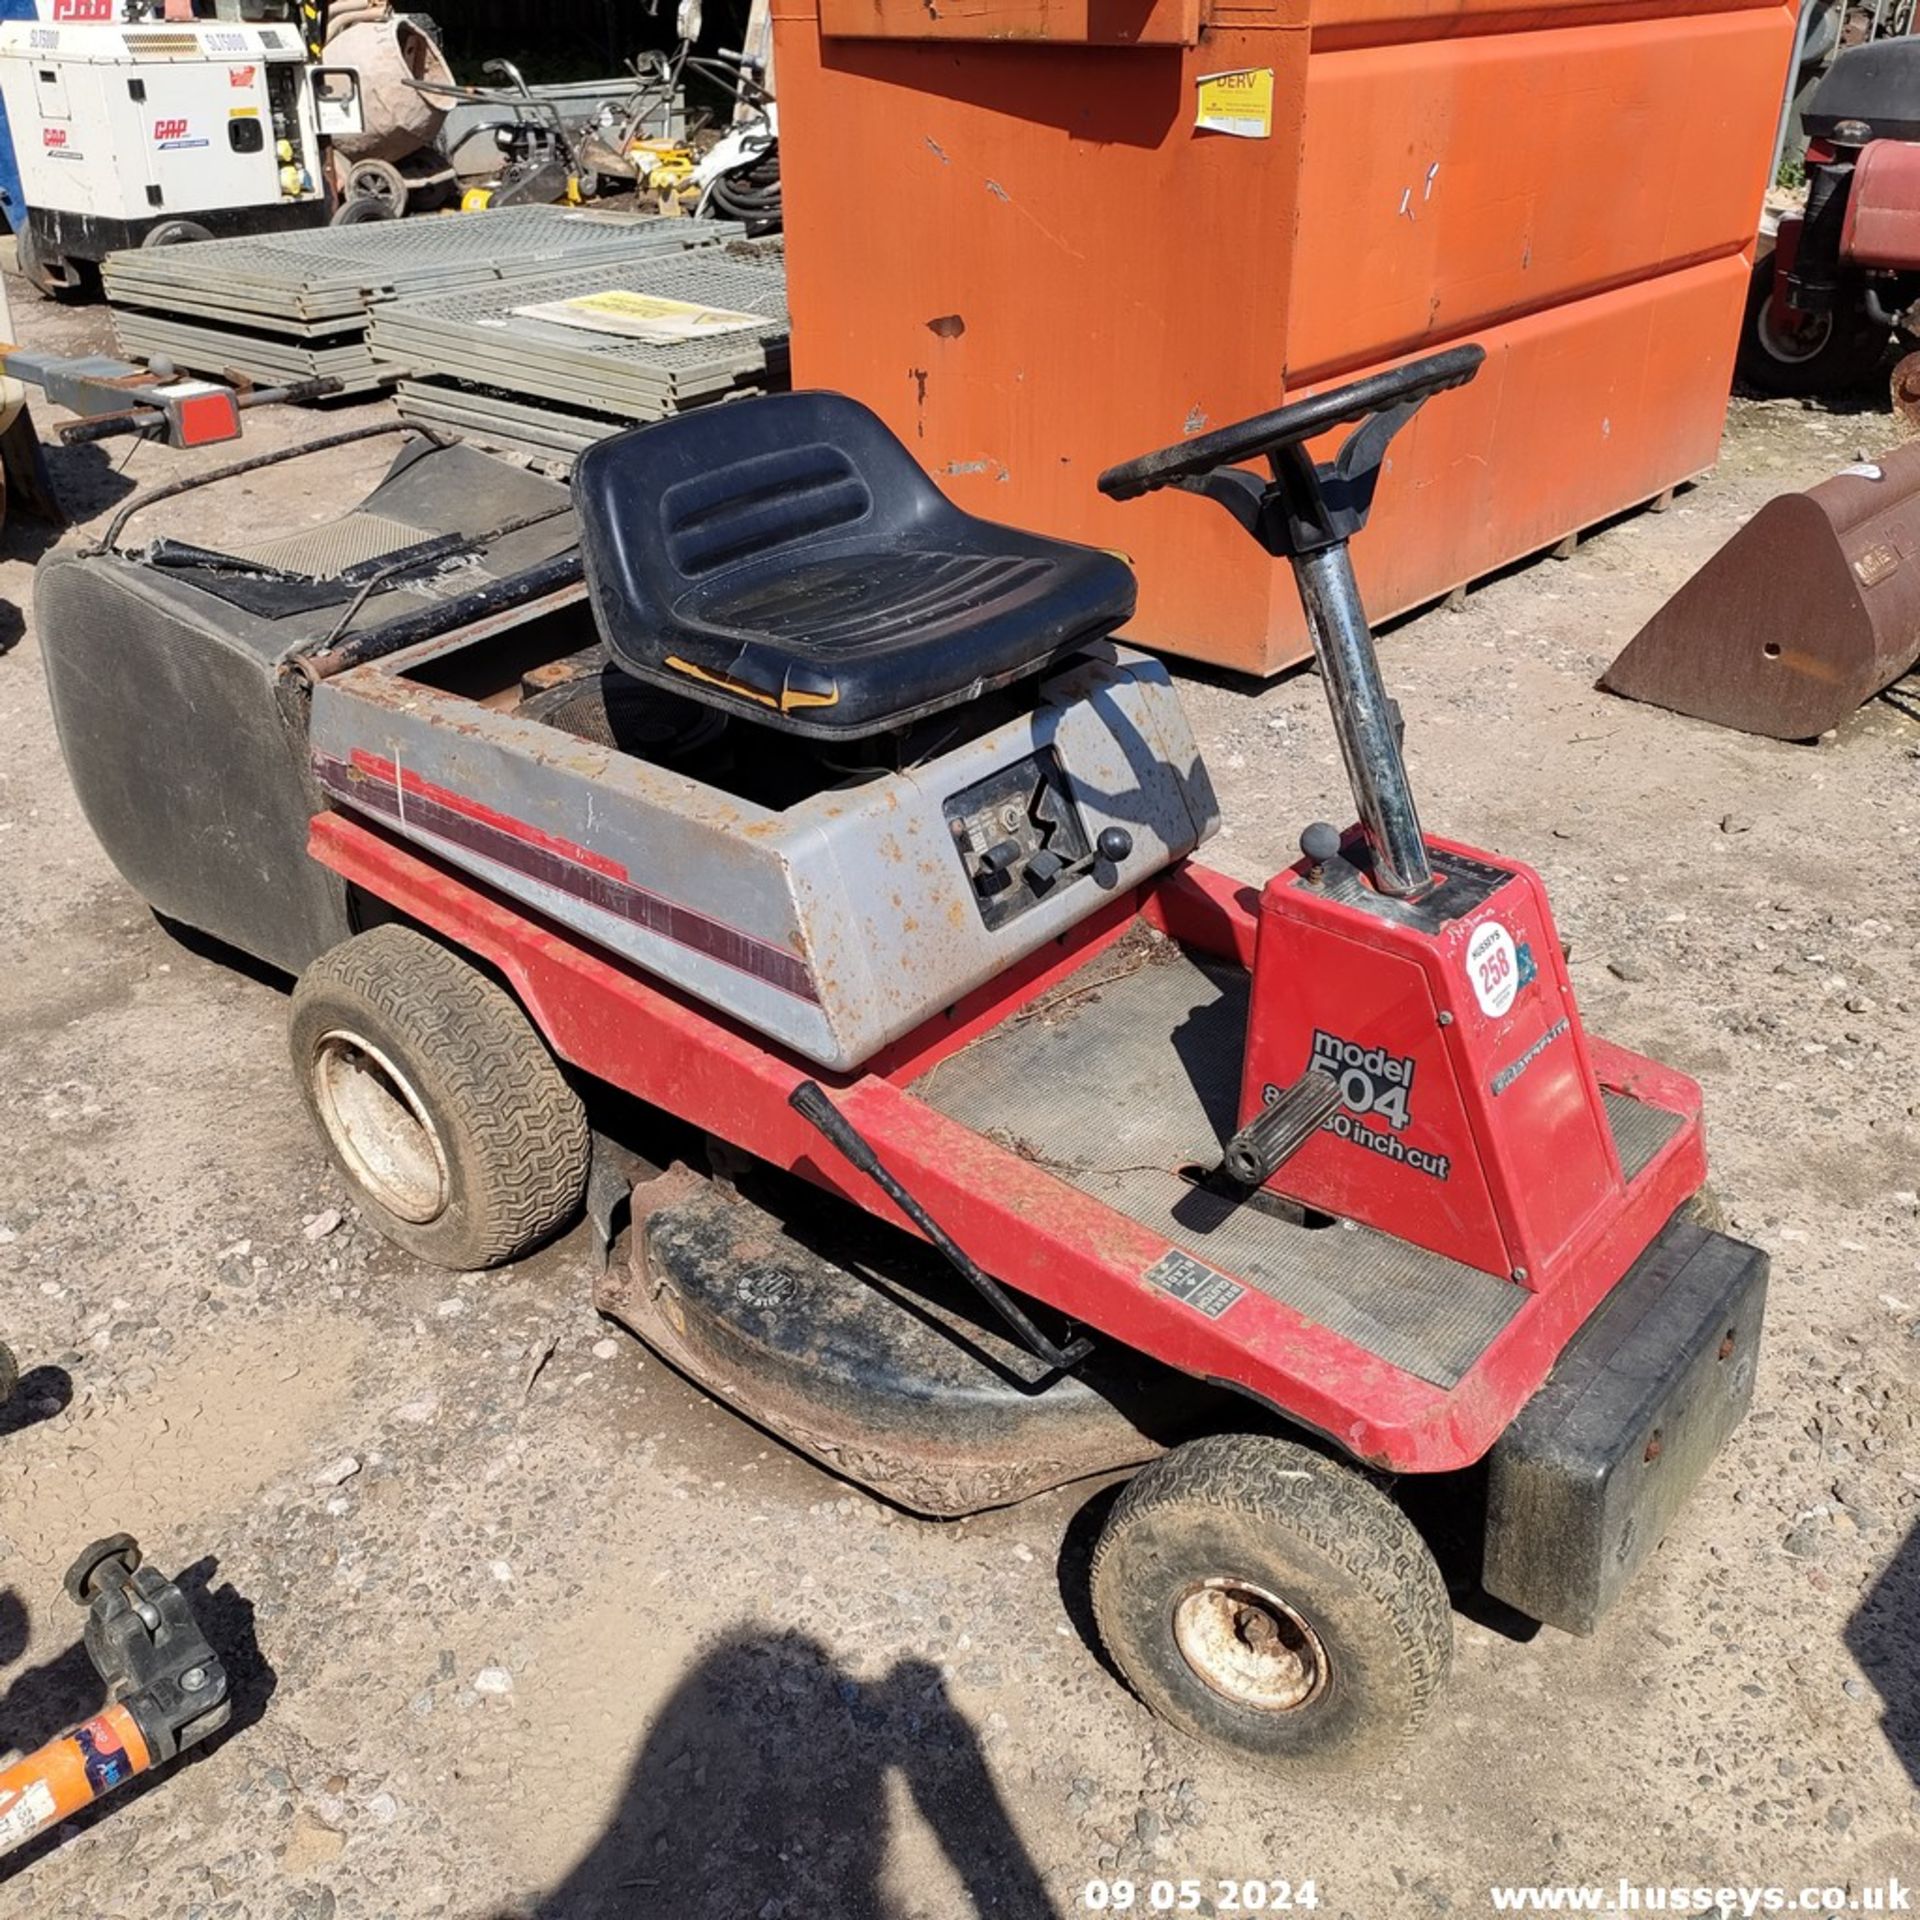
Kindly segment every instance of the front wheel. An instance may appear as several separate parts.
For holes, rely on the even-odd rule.
[[[162,221],[149,230],[139,244],[145,249],[187,244],[195,244],[210,240],[214,237],[210,229],[196,221],[181,218]]]
[[[385,221],[398,217],[390,203],[370,197],[343,200],[329,218],[329,226],[338,227]]]
[[[1451,1659],[1451,1616],[1444,1580],[1418,1533],[1385,1494],[1358,1473],[1296,1443],[1265,1436],[1223,1435],[1187,1443],[1140,1472],[1115,1505],[1092,1557],[1093,1606],[1102,1638],[1124,1677],[1152,1710],[1194,1738],[1271,1769],[1299,1772],[1361,1765],[1387,1756],[1425,1720],[1443,1690]]]
[[[294,1067],[311,1118],[367,1218],[388,1238],[424,1260],[461,1271],[489,1267],[517,1258],[569,1223],[581,1204],[589,1172],[590,1134],[584,1107],[527,1017],[501,985],[411,927],[389,923],[323,953],[303,974],[293,993],[289,1033]]]
[[[1818,314],[1781,313],[1773,302],[1774,262],[1770,257],[1756,265],[1748,297],[1737,358],[1737,372],[1750,387],[1769,397],[1804,398],[1845,390],[1867,380],[1886,351],[1891,336],[1857,309],[1849,308]]]

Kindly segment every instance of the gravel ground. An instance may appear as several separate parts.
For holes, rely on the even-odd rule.
[[[126,1526],[190,1586],[236,1671],[236,1725],[216,1745],[9,1863],[0,1910],[54,1916],[649,1916],[821,1920],[1078,1913],[1091,1878],[1196,1877],[1224,1913],[1219,1877],[1314,1880],[1321,1912],[1365,1916],[1488,1911],[1488,1887],[1518,1881],[1859,1888],[1920,1877],[1920,1263],[1915,1244],[1920,722],[1883,701],[1816,750],[1729,736],[1592,692],[1593,676],[1653,607],[1763,499],[1891,439],[1888,419],[1736,402],[1718,474],[1676,502],[1392,630],[1382,646],[1430,824],[1532,861],[1548,874],[1589,1024],[1704,1081],[1716,1178],[1737,1228],[1774,1256],[1773,1297],[1755,1408],[1655,1559],[1595,1637],[1517,1636],[1462,1594],[1452,1695],[1421,1745],[1383,1772],[1311,1788],[1246,1775],[1156,1726],[1102,1668],[1079,1589],[1100,1494],[1084,1486],[966,1524],[928,1525],[876,1505],[708,1403],[590,1311],[593,1253],[580,1233],[505,1274],[456,1277],[412,1263],[360,1224],[306,1126],[284,1063],[284,989],[171,940],[105,861],[67,788],[49,716],[28,603],[38,529],[7,528],[0,594],[0,1301],[29,1382],[0,1422],[0,1747],[29,1748],[98,1703],[59,1572],[87,1537]],[[1248,880],[1287,860],[1301,823],[1346,812],[1318,682],[1302,675],[1258,691],[1195,676],[1183,686],[1230,821],[1211,857]],[[54,456],[60,488],[89,527],[117,500],[192,463],[143,448]],[[284,527],[324,513],[308,477],[262,474],[226,513]],[[36,345],[98,339],[98,314],[47,308],[16,287],[16,313]],[[249,452],[380,413],[256,417]],[[335,455],[343,488],[378,462]]]

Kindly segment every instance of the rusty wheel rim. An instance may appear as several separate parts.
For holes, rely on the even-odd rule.
[[[1304,1616],[1268,1590],[1238,1579],[1219,1576],[1189,1586],[1174,1605],[1173,1630],[1177,1647],[1191,1670],[1212,1691],[1236,1705],[1267,1713],[1296,1712],[1324,1692],[1330,1670],[1323,1642]]]
[[[364,1037],[340,1028],[326,1032],[316,1047],[312,1067],[313,1101],[328,1137],[352,1177],[384,1209],[410,1224],[424,1224],[443,1214],[451,1198],[451,1181],[445,1148],[423,1099],[393,1061]]]

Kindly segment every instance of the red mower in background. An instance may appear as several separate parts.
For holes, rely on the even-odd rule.
[[[1805,112],[1807,198],[1804,211],[1782,217],[1772,251],[1757,261],[1737,363],[1741,378],[1763,394],[1797,398],[1843,390],[1871,378],[1893,342],[1904,352],[1920,340],[1920,62],[1920,37],[1878,40],[1842,51],[1814,90]],[[1920,417],[1920,374],[1903,369],[1894,389],[1901,410]]]
[[[1118,500],[1173,486],[1202,496],[1296,574],[1357,808],[1354,825],[1304,824],[1300,860],[1253,888],[1190,857],[1220,823],[1211,783],[1166,669],[1120,640],[1135,584],[1121,559],[960,514],[870,410],[838,395],[799,392],[708,408],[600,442],[579,459],[570,494],[460,447],[412,446],[357,516],[402,544],[343,569],[335,528],[278,543],[272,580],[244,557],[154,540],[67,556],[42,570],[37,620],[74,785],[114,859],[158,909],[294,970],[292,1063],[316,1126],[367,1220],[421,1257],[464,1268],[515,1260],[588,1209],[609,1245],[625,1211],[628,1243],[595,1297],[677,1370],[831,1469],[921,1514],[960,1515],[1131,1466],[1091,1559],[1092,1605],[1113,1663],[1155,1712],[1250,1762],[1301,1769],[1376,1758],[1433,1713],[1452,1657],[1448,1585],[1402,1494],[1423,1478],[1483,1588],[1534,1619],[1589,1632],[1642,1565],[1751,1400],[1767,1260],[1698,1219],[1707,1166],[1697,1085],[1585,1032],[1541,879],[1522,864],[1423,832],[1350,562],[1395,434],[1482,365],[1465,345],[1112,467],[1098,484]]]

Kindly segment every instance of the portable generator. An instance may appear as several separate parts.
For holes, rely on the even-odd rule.
[[[218,17],[174,19],[168,0],[35,0],[40,17],[0,22],[0,93],[11,138],[14,179],[0,181],[25,276],[45,291],[78,286],[82,267],[122,248],[319,225],[329,213],[321,166],[321,138],[360,128],[358,81],[350,69],[312,67],[295,0],[217,0]]]

